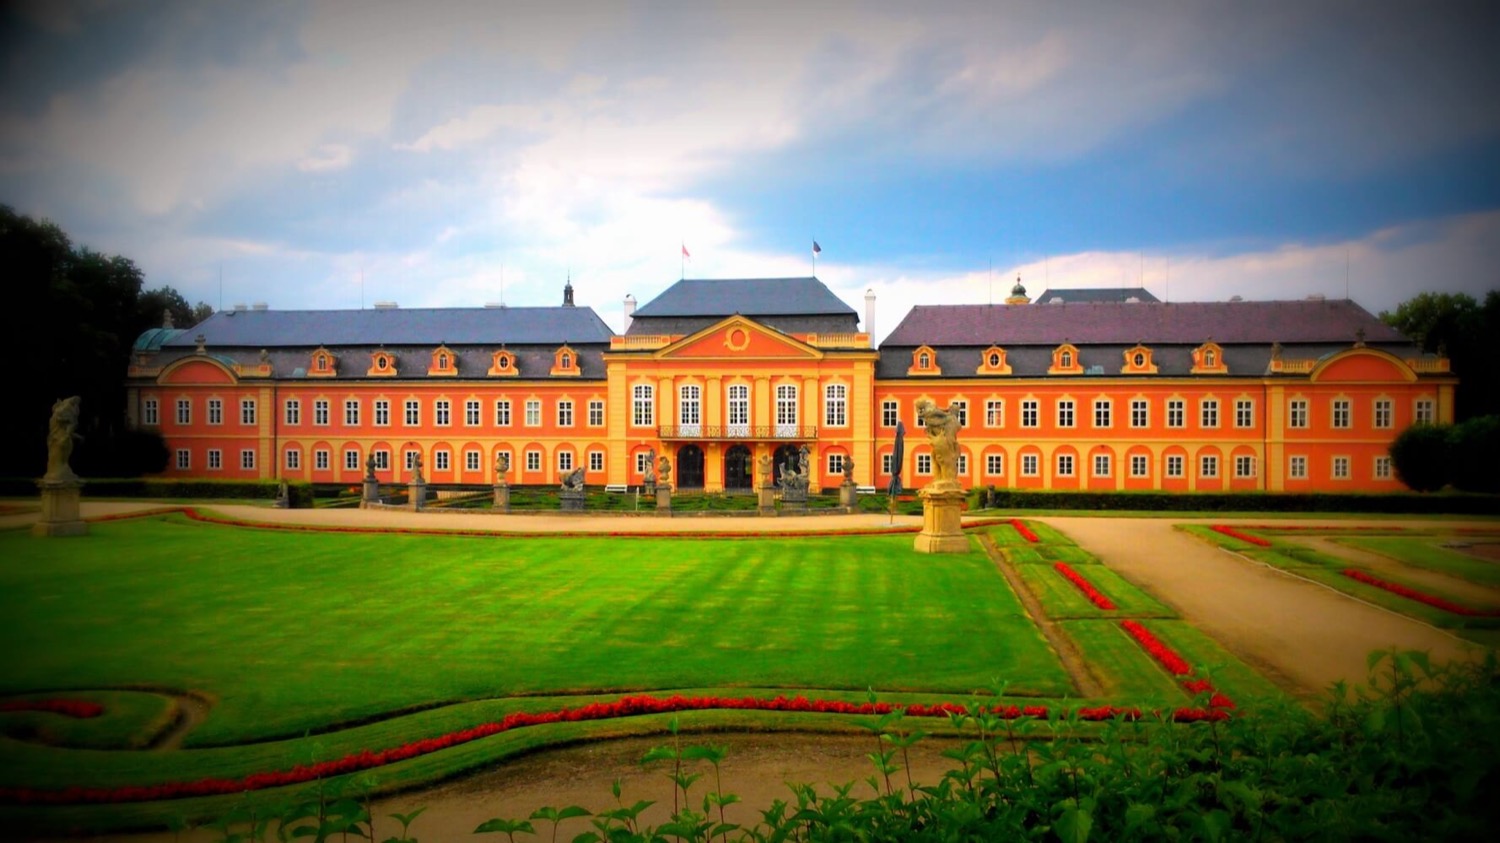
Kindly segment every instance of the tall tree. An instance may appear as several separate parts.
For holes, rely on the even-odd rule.
[[[1420,345],[1425,351],[1446,354],[1460,380],[1455,403],[1456,422],[1485,415],[1500,414],[1500,367],[1493,366],[1495,337],[1500,337],[1500,291],[1491,290],[1486,295],[1482,304],[1470,295],[1424,292],[1400,304],[1394,312],[1385,311],[1380,314],[1381,319]]]

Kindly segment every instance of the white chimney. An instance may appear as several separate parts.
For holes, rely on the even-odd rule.
[[[377,301],[373,303],[373,308],[384,310],[398,309],[399,306],[397,302],[393,301]]]
[[[633,315],[636,309],[637,301],[631,294],[627,294],[623,302],[623,311],[624,315],[623,322],[623,332],[628,333],[630,327],[633,320]]]
[[[264,312],[268,310],[268,303],[262,302],[257,302],[251,304],[252,310],[259,312]]]
[[[870,335],[872,346],[875,341],[875,307],[876,297],[872,288],[868,288],[865,297],[865,309],[864,332]]]

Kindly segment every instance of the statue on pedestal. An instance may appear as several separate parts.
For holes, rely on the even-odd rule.
[[[757,462],[757,488],[767,488],[773,485],[773,457],[768,453],[762,453]]]
[[[583,491],[585,483],[585,468],[581,466],[568,473],[563,479],[562,486],[563,490],[576,491]]]
[[[79,419],[81,396],[74,396],[54,402],[47,441],[48,447],[48,465],[43,480],[49,482],[75,482],[80,480],[70,467],[69,462],[74,445],[74,440],[83,438],[75,432]]]
[[[670,479],[672,471],[671,465],[667,457],[664,455],[659,458],[657,469],[659,481],[662,486],[670,487]]]
[[[363,479],[367,482],[377,481],[376,473],[377,461],[373,451],[368,455],[365,465],[366,469],[366,473]]]
[[[934,477],[933,488],[957,488],[957,458],[958,454],[957,437],[959,418],[957,410],[951,406],[946,409],[939,408],[932,402],[924,399],[916,403],[917,415],[922,419],[932,452]]]
[[[420,452],[414,452],[412,475],[410,482],[413,484],[426,484],[422,474],[423,461]]]
[[[852,457],[846,456],[843,462],[844,485],[853,485],[853,479],[855,463]]]

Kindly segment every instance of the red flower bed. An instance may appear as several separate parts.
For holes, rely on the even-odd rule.
[[[104,711],[104,707],[98,703],[80,700],[60,699],[47,699],[45,700],[25,700],[0,703],[0,712],[11,712],[34,711],[51,713],[81,719],[87,719],[100,716]]]
[[[1067,564],[1063,562],[1055,562],[1054,568],[1077,587],[1094,605],[1103,610],[1116,610],[1116,605]]]
[[[1410,587],[1378,578],[1362,571],[1350,568],[1340,571],[1343,575],[1357,581],[1371,585],[1402,597],[1429,605],[1454,614],[1470,617],[1500,617],[1500,611],[1479,609],[1463,606],[1433,595],[1418,591]]]
[[[623,697],[615,701],[535,713],[515,712],[500,720],[378,751],[362,750],[337,759],[231,779],[208,778],[195,781],[109,788],[72,787],[54,790],[24,787],[0,787],[0,802],[30,804],[124,803],[234,794],[245,791],[293,785],[356,772],[403,761],[515,729],[538,725],[711,709],[825,713],[849,715],[883,715],[899,708],[887,703],[858,703],[779,696],[771,699],[640,695]],[[940,703],[931,705],[914,704],[902,708],[908,716],[944,718],[969,712],[962,704]],[[1091,721],[1141,717],[1139,709],[1107,706],[1077,709],[1079,719]],[[1008,706],[998,706],[989,711],[1008,719],[1023,717],[1047,718],[1049,712],[1045,706]],[[1183,708],[1172,712],[1171,719],[1184,722],[1222,718],[1222,711]]]
[[[1019,519],[1012,519],[1008,522],[1024,539],[1031,543],[1039,543],[1040,539],[1024,522]]]
[[[1261,547],[1271,547],[1271,542],[1263,538],[1243,533],[1233,527],[1226,525],[1212,525],[1210,529],[1223,535]]]
[[[1150,655],[1170,673],[1180,679],[1183,688],[1194,695],[1210,694],[1209,707],[1212,712],[1235,708],[1235,703],[1226,696],[1216,690],[1208,679],[1190,679],[1192,672],[1190,665],[1179,655],[1138,622],[1133,620],[1124,620],[1121,625]],[[1177,717],[1173,719],[1223,719],[1215,717],[1205,717],[1189,714],[1185,717]]]

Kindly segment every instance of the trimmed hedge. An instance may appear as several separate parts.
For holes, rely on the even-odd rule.
[[[280,480],[220,480],[152,478],[83,478],[85,482],[82,492],[84,497],[97,498],[236,499],[259,499],[274,500],[279,494]],[[34,497],[39,494],[35,480],[26,478],[8,478],[0,481],[0,495],[11,497]],[[305,481],[287,481],[291,508],[310,508],[313,504],[313,486]]]
[[[1389,493],[1385,494],[1321,493],[1304,494],[1235,492],[1195,492],[1189,493],[1145,492],[1037,491],[1032,490],[976,489],[970,495],[970,508],[978,509],[988,500],[996,510],[1018,509],[1252,512],[1332,512],[1489,515],[1500,514],[1500,495]]]

